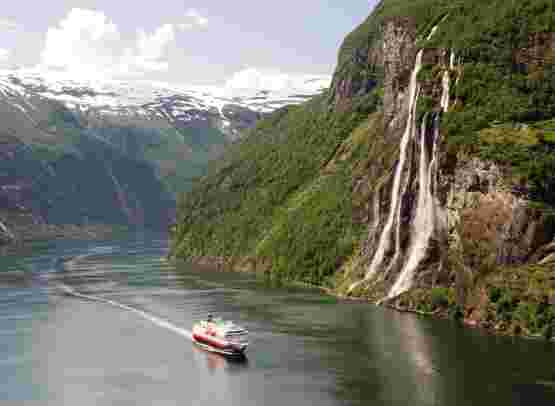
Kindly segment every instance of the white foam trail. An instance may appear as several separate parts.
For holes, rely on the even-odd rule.
[[[95,254],[88,253],[87,254],[83,254],[75,257],[68,261],[64,263],[64,268],[70,270],[71,270],[75,269],[76,265],[77,264],[84,259],[93,255]]]
[[[192,333],[169,322],[143,311],[115,301],[92,295],[87,295],[80,293],[73,288],[64,284],[59,284],[58,288],[66,294],[74,297],[106,304],[124,310],[134,313],[160,327],[164,328],[184,337],[188,339],[192,340]]]
[[[15,237],[14,235],[2,221],[0,221],[0,231],[1,231],[9,237],[9,238],[14,239],[15,239]]]

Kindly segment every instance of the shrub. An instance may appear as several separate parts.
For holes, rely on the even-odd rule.
[[[441,287],[436,287],[431,289],[431,301],[433,308],[446,308],[449,304],[449,289]]]

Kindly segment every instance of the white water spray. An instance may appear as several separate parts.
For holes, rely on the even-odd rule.
[[[407,147],[414,134],[416,108],[419,90],[417,77],[422,65],[423,50],[420,50],[417,55],[414,69],[411,75],[409,90],[409,105],[407,122],[405,130],[401,141],[399,162],[395,171],[394,180],[392,188],[390,209],[386,223],[379,240],[379,244],[370,266],[363,280],[352,284],[349,288],[349,293],[361,283],[370,279],[378,270],[383,263],[386,252],[390,249],[391,241],[391,233],[396,219],[399,224],[398,218],[399,208],[401,201],[401,182],[407,156]]]
[[[439,132],[439,113],[434,116],[434,128],[432,134],[433,140],[432,159],[428,158],[426,138],[426,125],[427,117],[425,117],[420,136],[419,187],[416,215],[413,221],[413,229],[408,258],[397,280],[390,290],[387,299],[397,296],[411,288],[416,270],[426,255],[430,240],[436,228],[436,223],[438,203],[435,198],[437,171],[437,163]],[[450,80],[450,72],[447,68],[443,75],[442,86],[441,107],[444,112],[448,110],[449,104]]]
[[[415,218],[414,218],[408,257],[397,280],[389,292],[387,298],[394,297],[407,290],[412,286],[415,271],[426,255],[430,240],[436,228],[437,215],[440,209],[435,197],[435,192],[437,188],[437,162],[439,134],[439,114],[435,114],[431,158],[427,146],[427,115],[424,119],[420,133],[420,152],[418,182],[419,188]],[[422,66],[423,50],[419,50],[409,85],[409,101],[407,122],[403,136],[401,140],[399,161],[395,171],[391,195],[391,202],[387,219],[379,239],[379,243],[370,265],[363,280],[352,284],[347,292],[350,292],[362,283],[372,278],[384,264],[388,252],[394,238],[395,244],[394,255],[388,265],[383,277],[385,279],[390,270],[396,265],[401,255],[400,237],[401,217],[402,204],[409,180],[402,178],[407,158],[407,149],[410,141],[417,138],[416,109],[420,90],[417,79],[418,74]],[[455,55],[451,52],[449,67],[444,73],[442,79],[442,93],[440,103],[442,111],[446,112],[449,106],[450,76],[450,71],[454,69]],[[430,40],[437,30],[438,24],[429,34],[426,40]],[[396,227],[394,237],[392,234],[394,225]]]
[[[450,74],[451,66],[454,64],[453,57],[454,54],[451,54],[450,63],[450,68],[445,70],[443,74],[442,81],[442,86],[441,107],[444,112],[447,112],[449,106],[450,90]]]

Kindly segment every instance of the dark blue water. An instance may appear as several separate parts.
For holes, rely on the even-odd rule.
[[[36,243],[23,251],[4,252],[0,264],[0,404],[15,405],[282,405],[555,405],[555,347],[545,343],[520,339],[492,337],[445,322],[419,318],[363,304],[341,303],[308,289],[269,287],[252,275],[221,273],[184,264],[173,265],[161,260],[168,248],[164,236],[144,234],[122,241]],[[187,333],[195,320],[205,317],[208,312],[236,321],[251,330],[251,346],[247,363],[235,363],[197,349],[185,335],[164,327],[165,322]],[[63,295],[57,287],[63,283],[89,295],[112,300],[141,310],[164,323],[157,323],[114,306]]]

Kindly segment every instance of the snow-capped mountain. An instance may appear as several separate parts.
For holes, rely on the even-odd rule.
[[[164,227],[173,220],[176,194],[191,189],[195,178],[204,174],[209,161],[218,158],[228,143],[236,139],[243,129],[252,127],[258,119],[280,107],[303,102],[328,86],[329,78],[321,76],[298,75],[294,76],[248,69],[237,74],[222,86],[191,86],[139,81],[91,80],[69,77],[65,74],[33,70],[15,69],[0,71],[0,221],[18,217],[22,212],[35,223],[76,224],[132,224],[137,226]],[[4,222],[9,229],[20,221]]]
[[[151,120],[166,119],[171,123],[178,126],[194,125],[199,121],[210,121],[231,138],[235,138],[240,130],[251,125],[264,114],[287,105],[302,103],[327,88],[331,80],[330,76],[316,75],[290,75],[278,73],[270,73],[250,68],[237,73],[224,86],[179,85],[148,81],[127,81],[112,80],[96,81],[79,78],[72,78],[63,73],[24,69],[0,71],[0,97],[9,98],[19,98],[27,102],[17,103],[19,110],[32,110],[33,106],[29,99],[38,98],[61,102],[67,109],[96,116],[121,116]]]

